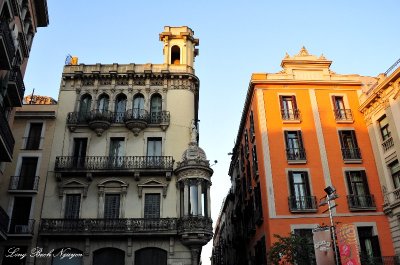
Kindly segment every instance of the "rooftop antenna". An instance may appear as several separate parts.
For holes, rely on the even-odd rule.
[[[31,95],[31,98],[29,104],[32,104],[32,102],[34,98],[34,92],[35,90],[34,87]]]

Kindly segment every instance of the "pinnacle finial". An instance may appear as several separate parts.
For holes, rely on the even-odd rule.
[[[309,55],[308,50],[304,47],[306,46],[303,46],[300,51],[298,55],[299,56],[308,56]]]

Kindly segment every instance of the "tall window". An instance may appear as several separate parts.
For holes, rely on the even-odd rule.
[[[43,123],[30,123],[30,125],[28,137],[26,140],[26,145],[25,149],[30,150],[38,150],[40,146],[41,136],[42,129],[43,125]]]
[[[346,171],[346,177],[349,191],[348,202],[350,208],[368,208],[375,207],[375,203],[373,197],[370,193],[366,176],[364,169],[359,171]]]
[[[256,145],[253,145],[252,150],[252,154],[253,170],[253,177],[259,176],[258,175],[258,163],[257,154]]]
[[[86,152],[87,146],[87,138],[74,138],[73,160],[74,166],[80,168],[84,167],[85,163]]]
[[[125,140],[123,137],[114,137],[110,138],[110,143],[109,158],[112,165],[113,166],[117,167],[121,167],[123,165],[124,159],[125,150],[124,146]]]
[[[297,130],[298,131],[286,131],[284,132],[285,136],[286,148],[286,152],[287,160],[291,161],[296,160],[304,160],[306,159],[306,155],[305,150],[303,146],[302,135],[301,131]]]
[[[105,94],[102,94],[99,98],[97,104],[97,110],[101,113],[108,111],[109,100],[109,96]]]
[[[91,110],[92,97],[90,95],[86,94],[87,95],[83,95],[80,102],[79,113],[79,118],[78,116],[79,121],[85,121],[89,114],[89,113]]]
[[[369,258],[376,257],[374,258],[381,257],[381,253],[378,236],[374,235],[373,234],[373,227],[368,226],[370,227],[357,227],[357,229],[359,240],[361,251],[361,261],[367,261],[371,259]]]
[[[33,190],[35,185],[36,174],[38,159],[38,157],[23,157],[22,160],[20,171],[19,175],[18,188],[21,189]]]
[[[127,97],[123,94],[121,94],[117,96],[115,106],[115,122],[118,123],[123,122],[123,119],[126,108]]]
[[[175,45],[173,47],[172,45],[171,52],[171,64],[180,64],[180,50],[179,46]]]
[[[30,220],[31,205],[32,203],[32,197],[15,197],[13,206],[12,217],[10,221],[10,230],[9,228],[10,233],[17,234],[24,234],[31,233],[33,228],[33,220]]]
[[[297,108],[296,97],[293,95],[289,95],[291,96],[280,96],[281,112],[281,116],[283,120],[298,120],[299,118],[299,112]]]
[[[378,121],[381,134],[383,142],[384,141],[391,137],[391,133],[389,129],[389,125],[388,120],[386,115],[383,115]]]
[[[144,212],[144,218],[160,218],[160,194],[158,193],[147,193],[146,195],[145,193]]]
[[[161,156],[162,154],[162,138],[160,137],[150,137],[148,138],[147,147],[147,156]]]
[[[293,210],[316,209],[315,201],[313,196],[311,196],[310,187],[308,177],[308,173],[304,171],[289,171],[289,180],[291,196],[290,195],[289,201],[290,209]]]
[[[65,198],[65,205],[64,218],[67,219],[78,219],[79,217],[80,206],[81,196],[80,194],[67,194]]]
[[[152,124],[153,123],[159,122],[161,114],[162,110],[162,98],[160,94],[155,94],[151,97],[150,108],[150,112]]]
[[[389,163],[389,168],[391,173],[394,185],[394,186],[397,190],[400,186],[400,165],[398,161],[399,160],[395,160],[395,161],[390,164]]]
[[[245,146],[245,154],[247,158],[249,154],[249,148],[248,131],[246,127],[244,134]]]
[[[250,133],[251,141],[253,142],[255,138],[255,133],[254,120],[254,116],[253,111],[251,111],[250,116]]]
[[[356,137],[355,132],[354,130],[341,130],[340,132],[339,130],[339,135],[342,153],[342,156],[344,160],[353,159],[361,159],[361,155],[360,150],[358,146]]]
[[[105,195],[104,208],[104,218],[107,219],[117,219],[119,218],[120,206],[120,194],[107,194]]]
[[[332,96],[332,98],[334,109],[335,119],[339,121],[345,120],[352,120],[352,113],[350,109],[346,109],[343,96]]]

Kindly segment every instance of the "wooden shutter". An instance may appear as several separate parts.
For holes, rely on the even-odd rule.
[[[299,129],[297,132],[297,136],[298,140],[299,148],[303,148],[303,146],[302,133]]]
[[[365,192],[365,194],[369,195],[370,193],[367,179],[365,170],[361,170],[360,173],[363,181]]]
[[[306,172],[302,172],[303,180],[305,184],[306,188],[306,196],[310,196],[311,194],[309,180],[308,173]]]
[[[347,171],[345,172],[348,186],[349,194],[352,195],[354,194],[351,180],[351,171]]]
[[[293,171],[289,170],[288,172],[289,182],[289,186],[292,197],[293,196],[295,195],[294,188],[293,173]]]
[[[353,147],[356,148],[358,148],[358,145],[356,137],[355,132],[354,130],[350,130],[351,135],[352,139],[352,141],[354,145]]]
[[[66,195],[65,210],[65,218],[68,219],[78,219],[79,217],[80,203],[81,195],[79,194],[68,194]]]
[[[104,210],[104,218],[109,219],[115,219],[119,218],[120,204],[120,195],[118,194],[107,194],[105,195]]]
[[[160,194],[156,193],[158,194],[146,194],[145,197],[144,214],[144,218],[160,218]]]
[[[291,96],[292,100],[292,104],[293,110],[294,112],[297,108],[296,96],[294,95]]]

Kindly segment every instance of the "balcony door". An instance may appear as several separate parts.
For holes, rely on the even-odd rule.
[[[113,120],[117,123],[122,123],[123,121],[124,114],[126,110],[126,106],[127,100],[126,96],[123,94],[121,94],[117,96],[117,97],[115,105],[115,120]]]
[[[152,167],[156,167],[160,166],[160,162],[162,161],[161,155],[162,157],[162,138],[160,137],[149,137],[147,143],[147,166]]]
[[[281,111],[282,119],[285,120],[294,120],[297,118],[295,114],[296,114],[296,110],[297,108],[296,104],[296,100],[295,96],[280,96],[281,106]]]
[[[87,150],[87,138],[74,138],[73,160],[73,163],[75,167],[80,168],[84,167],[85,163],[85,159]]]
[[[31,150],[38,150],[40,146],[41,135],[43,124],[44,123],[31,123],[30,125],[28,137],[26,141],[26,148],[24,149]]]
[[[346,174],[347,181],[349,192],[352,198],[351,203],[352,203],[351,207],[362,207],[360,208],[372,207],[371,202],[369,189],[366,177],[365,170],[360,170],[362,171],[347,171]]]
[[[381,255],[379,240],[377,235],[373,236],[373,227],[368,226],[370,227],[358,227],[357,230],[361,251],[361,256],[362,260],[368,260],[372,258],[376,258],[374,260],[378,262]],[[382,264],[380,261],[378,264]]]
[[[289,178],[291,195],[292,199],[290,201],[293,210],[294,209],[312,209],[312,205],[311,201],[310,196],[311,195],[308,181],[308,176],[307,172],[301,172],[289,171]]]
[[[36,171],[37,169],[38,157],[23,157],[22,160],[19,177],[18,185],[17,189],[28,190],[33,190],[35,185]]]
[[[30,213],[31,209],[32,197],[15,197],[14,199],[14,203],[13,208],[9,231],[12,234],[26,234],[30,233],[33,226],[30,222]]]
[[[91,110],[92,97],[89,95],[84,95],[81,99],[79,109],[79,113],[78,120],[82,122],[86,120]]]
[[[149,247],[150,248],[144,248],[136,251],[135,254],[135,265],[167,265],[167,251],[166,251],[162,249]]]
[[[119,168],[123,166],[123,161],[125,153],[125,145],[124,147],[125,139],[122,137],[112,137],[110,140],[110,146],[109,155],[111,166]]]
[[[144,218],[160,218],[160,194],[158,193],[154,193],[156,194],[145,194],[144,211]]]
[[[156,94],[151,97],[150,108],[151,121],[152,123],[156,123],[159,122],[161,114],[162,108],[162,99],[161,95],[157,94]]]

